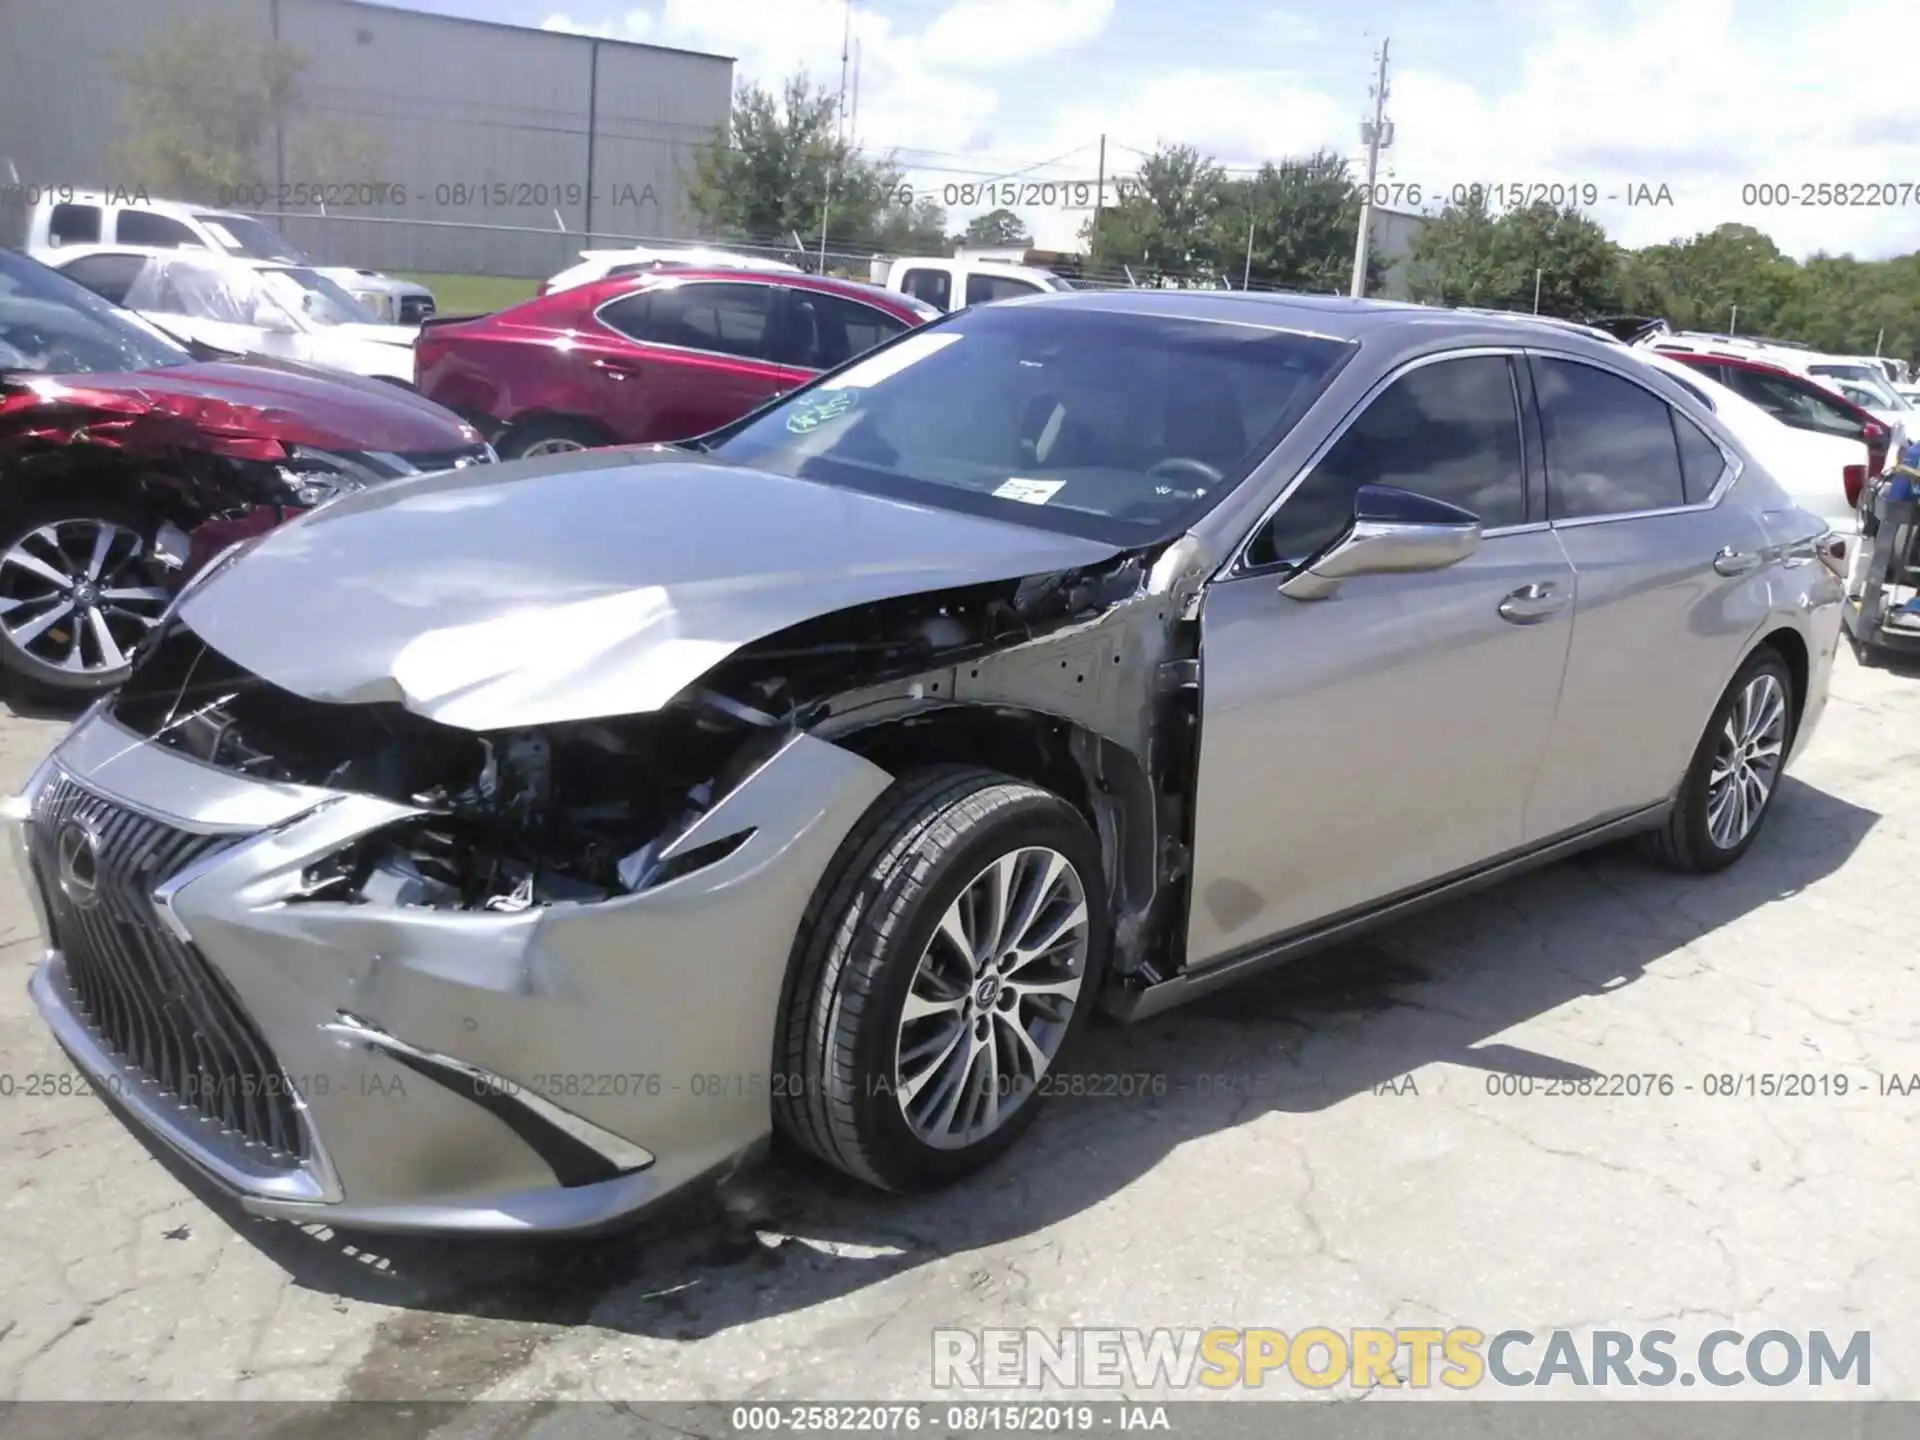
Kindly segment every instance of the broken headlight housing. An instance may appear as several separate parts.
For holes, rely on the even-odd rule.
[[[290,446],[288,457],[277,469],[288,490],[288,503],[304,509],[311,509],[344,495],[396,477],[364,455],[326,451],[304,446]]]

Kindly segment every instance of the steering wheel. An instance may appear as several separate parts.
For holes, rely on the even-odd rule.
[[[1168,457],[1157,462],[1147,472],[1148,478],[1173,478],[1181,474],[1196,475],[1210,485],[1216,485],[1224,482],[1224,475],[1221,470],[1203,461],[1189,457]]]

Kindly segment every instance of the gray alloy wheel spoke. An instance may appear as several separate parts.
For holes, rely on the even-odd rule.
[[[1783,758],[1788,714],[1787,694],[1777,676],[1766,672],[1751,679],[1731,708],[1708,774],[1707,827],[1712,842],[1722,849],[1733,849],[1752,833],[1773,793],[1775,777]]]
[[[528,458],[574,452],[585,448],[581,443],[565,439],[556,438],[535,442],[521,452],[521,458]]]
[[[96,532],[92,552],[84,571],[85,578],[97,582],[102,578],[102,570],[119,532],[117,527],[101,525]]]
[[[12,638],[24,649],[58,622],[71,614],[75,610],[72,602],[63,600],[29,621],[17,627],[9,627]]]
[[[895,1094],[903,1117],[916,1137],[933,1148],[960,1149],[990,1137],[1034,1093],[1058,1055],[1083,985],[1091,933],[1085,885],[1071,861],[1053,848],[1033,846],[1010,851],[984,866],[954,897],[927,940],[902,1005],[895,1048]]]
[[[106,617],[101,610],[95,608],[87,611],[87,621],[100,652],[102,667],[112,669],[127,663],[127,657],[115,640]]]

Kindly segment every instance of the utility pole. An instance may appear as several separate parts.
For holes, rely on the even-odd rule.
[[[855,39],[853,43],[853,74],[851,108],[849,120],[849,129],[852,146],[858,148],[858,131],[857,126],[861,52],[860,40]]]
[[[836,137],[845,140],[846,107],[848,83],[848,67],[851,32],[851,0],[845,1],[839,97],[836,107]]]
[[[1250,272],[1256,221],[1250,218],[1245,267],[1243,273],[1243,291],[1250,290]]]
[[[1372,94],[1374,103],[1372,119],[1361,126],[1362,137],[1368,147],[1365,186],[1359,224],[1350,294],[1354,298],[1364,297],[1374,191],[1377,178],[1380,151],[1391,144],[1392,128],[1384,114],[1387,92],[1388,42],[1384,37],[1378,53],[1377,72]]]
[[[1099,143],[1095,203],[1089,235],[1089,259],[1097,253],[1099,228],[1103,204],[1106,143],[1106,137],[1104,133],[1100,136]]]
[[[1536,316],[1539,312],[1539,303],[1542,275],[1542,268],[1536,268],[1536,278],[1534,290],[1533,312]]]
[[[1738,304],[1731,306],[1731,310],[1729,336],[1737,335],[1737,322]]]

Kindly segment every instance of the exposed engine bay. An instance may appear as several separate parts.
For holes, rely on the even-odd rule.
[[[1051,785],[1085,808],[1113,859],[1109,882],[1118,906],[1117,949],[1145,951],[1149,908],[1184,871],[1193,746],[1195,628],[1169,584],[1187,561],[1178,543],[1159,560],[1135,551],[1097,568],[916,595],[818,617],[741,648],[659,711],[484,733],[447,726],[392,703],[331,703],[298,696],[234,665],[176,619],[143,652],[112,710],[120,724],[200,761],[260,779],[375,795],[417,812],[310,867],[301,899],[511,913],[559,903],[591,903],[649,889],[723,857],[750,837],[746,830],[676,853],[673,845],[798,732],[830,739],[891,771],[945,761],[991,764]]]

